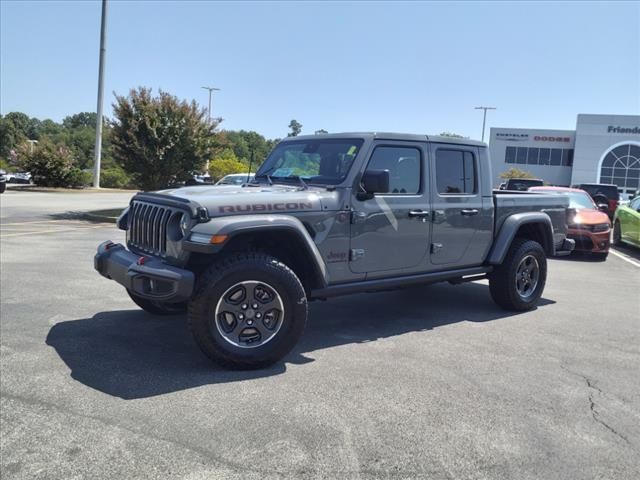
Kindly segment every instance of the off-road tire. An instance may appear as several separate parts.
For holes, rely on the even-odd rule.
[[[619,220],[616,220],[614,224],[613,231],[613,240],[612,240],[614,245],[619,246],[622,244],[622,238],[621,226]]]
[[[513,241],[504,260],[489,276],[489,285],[491,295],[496,304],[507,310],[516,311],[525,311],[534,308],[537,304],[542,294],[546,282],[547,264],[545,252],[542,246],[537,241],[516,237]],[[529,296],[523,297],[516,286],[516,276],[521,262],[530,256],[535,257],[539,270],[539,276],[535,287]]]
[[[0,194],[5,192],[6,188],[6,183],[4,182],[0,182]]]
[[[241,253],[220,260],[211,265],[197,280],[195,292],[189,304],[188,313],[189,325],[195,340],[202,352],[213,361],[228,368],[239,369],[255,369],[265,367],[278,361],[291,351],[303,333],[307,317],[307,301],[305,291],[302,284],[294,272],[278,259],[263,253]],[[216,309],[229,289],[241,282],[262,282],[272,288],[279,297],[284,308],[279,329],[272,338],[265,343],[258,346],[248,348],[234,345],[222,335],[216,323]]]
[[[164,316],[184,314],[187,310],[187,302],[171,303],[150,300],[140,297],[128,289],[127,292],[134,303],[147,312],[154,315],[160,315]]]

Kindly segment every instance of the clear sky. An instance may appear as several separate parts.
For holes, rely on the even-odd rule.
[[[209,85],[223,89],[214,98],[214,115],[224,117],[223,128],[255,130],[271,138],[285,136],[292,117],[303,123],[303,134],[322,128],[331,132],[368,130],[431,133],[450,131],[479,139],[483,114],[472,107],[483,104],[499,108],[488,115],[488,126],[574,129],[577,113],[640,114],[640,2],[584,2],[551,3],[493,2],[352,2],[237,2],[109,1],[105,93],[105,113],[110,115],[114,92],[121,94],[141,84],[207,105],[207,93],[199,87]],[[22,111],[32,116],[57,120],[80,111],[96,111],[100,5],[99,1],[0,1],[1,112]]]

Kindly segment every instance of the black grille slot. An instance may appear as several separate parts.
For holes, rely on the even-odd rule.
[[[167,229],[170,219],[174,213],[178,213],[180,210],[160,205],[156,205],[139,201],[134,201],[131,206],[129,216],[130,220],[129,231],[129,245],[139,250],[149,254],[163,256],[166,254],[167,242]]]

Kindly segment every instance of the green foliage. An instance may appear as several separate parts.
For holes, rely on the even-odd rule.
[[[228,174],[248,172],[248,166],[244,163],[238,160],[233,150],[228,148],[209,161],[209,174],[211,175],[212,179],[216,181]]]
[[[102,187],[109,188],[121,188],[119,189],[131,188],[135,185],[131,178],[122,167],[115,165],[107,166],[101,169],[100,183]]]
[[[57,145],[47,140],[42,140],[32,152],[29,145],[25,144],[19,147],[20,167],[24,170],[30,172],[35,183],[42,186],[57,187],[71,187],[88,185],[91,181],[91,174],[83,171],[76,166],[72,151],[63,145]]]
[[[297,136],[301,133],[303,125],[298,122],[297,120],[293,119],[292,119],[289,124],[288,126],[291,131],[288,134],[288,136]]]
[[[324,129],[318,129],[320,130],[316,130],[315,133],[317,135],[324,134],[328,134],[328,131]]]
[[[82,112],[65,117],[62,122],[63,126],[68,129],[73,129],[81,127],[88,127],[95,130],[96,124],[97,114],[93,112]]]
[[[537,178],[536,176],[527,171],[522,170],[518,168],[513,167],[508,170],[500,174],[500,178],[507,180],[513,178],[532,179]]]
[[[446,137],[459,138],[463,139],[465,138],[469,138],[458,134],[450,132],[445,132],[447,131],[440,133],[440,136]]]
[[[112,124],[112,136],[113,154],[116,162],[128,172],[134,175],[137,182],[144,190],[152,190],[165,187],[173,180],[187,179],[194,172],[202,170],[206,160],[218,144],[214,130],[215,124],[207,122],[204,110],[199,108],[195,102],[188,102],[162,91],[157,96],[153,96],[151,89],[141,87],[130,91],[127,97],[116,95],[116,100],[113,106],[115,118]]]
[[[8,161],[4,158],[0,158],[0,169],[7,171],[10,169],[10,165]]]
[[[242,130],[238,131],[226,131],[222,132],[223,136],[223,142],[227,143],[232,148],[237,160],[246,163],[247,165],[251,164],[251,168],[255,171],[263,162],[274,147],[278,140],[267,140],[265,137],[254,131],[249,131]]]

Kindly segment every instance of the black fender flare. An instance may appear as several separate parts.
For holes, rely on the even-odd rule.
[[[185,248],[190,251],[213,254],[221,252],[228,243],[235,237],[249,233],[282,232],[295,237],[304,248],[307,258],[311,265],[318,284],[324,286],[328,285],[328,276],[325,264],[319,251],[310,234],[300,220],[294,217],[285,215],[252,215],[230,216],[213,218],[206,222],[195,225],[189,235],[196,233],[208,236],[223,235],[229,238],[223,243],[218,245],[196,242],[189,240],[184,242]]]
[[[543,242],[542,246],[549,257],[555,255],[555,247],[553,237],[553,225],[550,216],[543,212],[525,212],[514,214],[508,217],[504,222],[498,234],[494,239],[494,243],[487,257],[486,263],[496,265],[502,263],[519,229],[525,225],[538,225],[541,230],[543,237]]]

